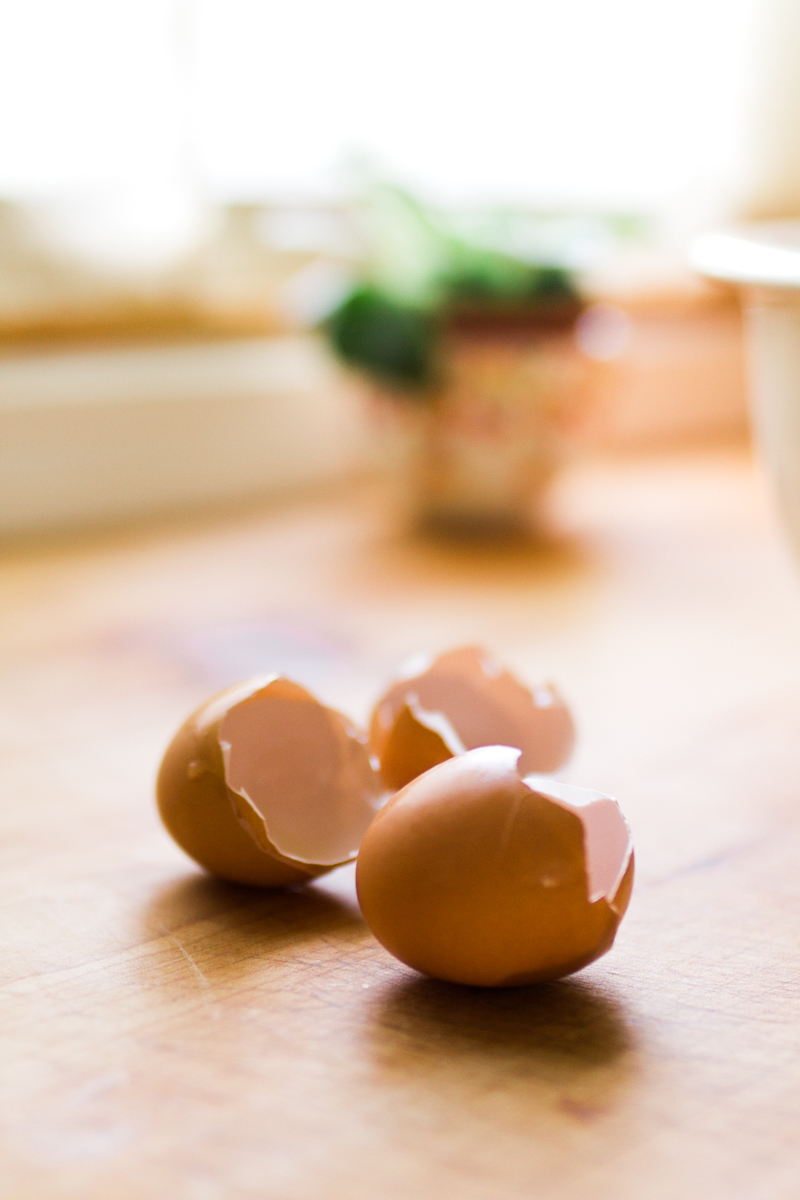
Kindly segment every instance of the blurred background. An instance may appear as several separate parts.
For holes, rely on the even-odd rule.
[[[0,22],[0,534],[16,537],[291,492],[393,466],[414,476],[420,515],[440,521],[505,522],[531,506],[564,457],[741,439],[746,433],[745,377],[737,296],[695,278],[686,267],[686,242],[699,230],[741,216],[790,216],[800,214],[800,85],[795,81],[800,19],[795,0],[605,0],[492,0],[405,0],[405,4],[262,0],[1,0]]]

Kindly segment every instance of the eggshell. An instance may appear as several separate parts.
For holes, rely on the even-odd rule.
[[[438,765],[406,786],[380,811],[364,837],[357,865],[357,888],[363,914],[376,938],[397,958],[417,970],[442,980],[482,986],[512,986],[556,979],[580,969],[609,950],[630,897],[633,878],[633,856],[629,830],[615,800],[601,793],[567,785],[539,775],[519,775],[520,751],[502,745],[478,748]]]
[[[212,873],[233,881],[263,886],[280,886],[302,883],[356,857],[360,841],[380,802],[382,787],[364,736],[341,714],[325,706],[299,685],[278,675],[237,685],[215,696],[189,717],[167,749],[158,774],[157,799],[162,820],[173,838],[190,856]]]
[[[377,703],[370,721],[370,743],[379,760],[382,778],[389,788],[398,789],[426,770],[467,749],[498,743],[521,749],[525,772],[554,772],[567,761],[574,745],[575,729],[569,710],[549,683],[530,690],[480,647],[468,646],[449,651],[432,660],[417,660]]]

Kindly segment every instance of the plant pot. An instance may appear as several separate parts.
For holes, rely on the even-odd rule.
[[[564,456],[568,431],[578,400],[583,365],[572,334],[579,306],[571,305],[556,314],[517,309],[500,313],[475,309],[451,315],[443,342],[443,379],[440,386],[417,402],[383,396],[379,404],[401,447],[413,520],[424,528],[451,536],[502,536],[531,534],[541,527],[542,496]]]

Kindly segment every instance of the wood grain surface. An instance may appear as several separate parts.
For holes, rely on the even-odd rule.
[[[744,451],[578,466],[560,482],[553,501],[554,541],[545,547],[473,550],[417,541],[399,532],[379,494],[367,488],[262,511],[4,552],[0,603],[1,1191],[4,1200],[527,1200],[796,1200],[800,1185],[800,586],[776,530],[762,483]],[[494,993],[424,980],[388,957],[361,922],[348,868],[300,891],[269,894],[217,882],[198,871],[159,829],[151,797],[156,764],[175,727],[204,696],[240,676],[281,668],[361,719],[396,661],[420,647],[438,648],[468,640],[485,641],[528,679],[553,678],[575,707],[581,742],[567,778],[617,795],[633,826],[639,870],[632,906],[609,956],[568,981]]]

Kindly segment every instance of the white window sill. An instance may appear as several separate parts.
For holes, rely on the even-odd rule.
[[[184,345],[61,352],[0,359],[0,534],[72,527],[146,515],[190,506],[267,495],[345,477],[367,462],[367,439],[359,392],[345,381],[320,345],[308,337],[246,339]]]

